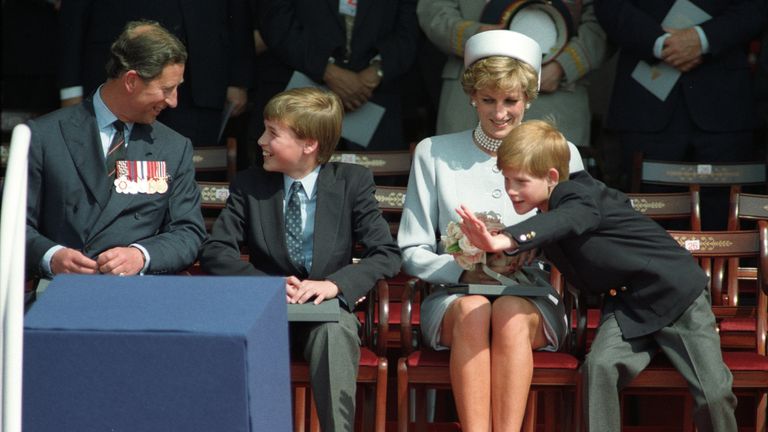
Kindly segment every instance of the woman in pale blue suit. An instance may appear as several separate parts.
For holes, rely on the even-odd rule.
[[[491,279],[480,270],[463,270],[438,243],[434,234],[446,233],[447,223],[459,220],[454,210],[462,203],[478,211],[493,211],[501,215],[503,225],[513,224],[533,215],[517,215],[505,191],[503,177],[496,167],[496,150],[502,139],[522,121],[527,105],[537,97],[541,56],[538,44],[526,36],[506,30],[494,30],[475,35],[466,42],[464,71],[462,83],[479,118],[478,126],[471,130],[424,139],[416,148],[398,235],[406,272],[432,283],[487,282]],[[492,301],[485,297],[457,295],[438,289],[422,302],[421,327],[425,343],[435,349],[451,349],[450,368],[451,380],[462,430],[487,432],[493,423],[493,430],[520,430],[532,373],[532,349],[556,350],[566,333],[562,302],[557,299],[504,296]],[[505,273],[513,272],[519,261],[527,261],[531,256],[527,255],[497,266],[495,270]],[[571,171],[583,170],[578,150],[571,143]]]

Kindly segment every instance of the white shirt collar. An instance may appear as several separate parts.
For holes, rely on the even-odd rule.
[[[311,199],[314,195],[316,190],[316,185],[319,173],[321,166],[319,165],[304,177],[299,179],[295,179],[286,174],[283,174],[285,196],[287,196],[294,181],[301,181],[302,185],[307,197]]]

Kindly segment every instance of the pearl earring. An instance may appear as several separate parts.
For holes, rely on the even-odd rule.
[[[471,106],[473,107],[477,107],[477,105],[475,101],[474,100],[470,102]]]

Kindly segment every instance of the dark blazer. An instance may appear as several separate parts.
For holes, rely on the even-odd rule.
[[[239,173],[231,185],[227,203],[213,227],[211,235],[202,248],[200,260],[203,271],[218,275],[295,275],[301,279],[328,280],[335,282],[349,305],[354,305],[372,288],[378,279],[394,276],[401,268],[400,250],[391,237],[388,225],[381,215],[374,193],[375,189],[372,174],[364,167],[342,163],[327,163],[321,168],[317,182],[317,201],[313,245],[313,264],[309,274],[303,273],[290,262],[285,239],[283,203],[284,197],[283,173],[265,172],[261,166],[255,166]],[[362,246],[362,260],[351,265],[353,248],[357,244]],[[248,246],[249,263],[240,259],[240,245]]]
[[[113,192],[113,182],[107,177],[105,162],[91,98],[78,105],[62,109],[29,122],[32,134],[29,157],[26,258],[28,272],[37,273],[41,259],[46,251],[57,244],[79,250],[91,258],[110,248],[137,243],[146,248],[150,256],[149,273],[164,273],[182,270],[194,262],[205,235],[205,230],[200,208],[200,193],[194,178],[191,143],[187,139],[158,122],[149,125],[135,124],[130,136],[126,159],[165,161],[170,180],[168,192],[161,194],[122,194]]]
[[[89,94],[106,79],[105,66],[108,59],[111,45],[121,32],[128,21],[146,19],[158,21],[184,43],[189,55],[185,73],[185,82],[179,89],[179,93],[190,92],[194,106],[221,109],[224,104],[227,86],[250,87],[253,77],[254,50],[249,8],[247,0],[134,0],[68,0],[63,2],[60,13],[59,82],[60,87],[83,85],[85,95]]]
[[[706,284],[706,276],[688,251],[683,248],[657,223],[633,209],[627,196],[617,190],[609,188],[582,171],[571,175],[569,181],[562,182],[555,187],[549,199],[549,211],[505,229],[519,243],[521,251],[540,247],[547,257],[576,288],[594,294],[605,294],[605,307],[615,309],[615,316],[625,337],[630,338],[648,334],[674,322],[702,292]],[[611,288],[616,295],[609,295]]]
[[[709,40],[710,53],[703,56],[703,63],[688,72],[683,74],[665,101],[661,101],[630,76],[640,59],[652,63],[660,61],[653,56],[653,47],[656,39],[664,33],[661,23],[675,0],[595,0],[595,12],[610,40],[620,48],[615,81],[607,118],[607,127],[623,131],[655,132],[665,129],[683,98],[693,121],[701,129],[714,132],[750,130],[757,126],[752,97],[752,86],[746,49],[747,43],[765,27],[768,11],[765,0],[690,0],[713,18],[700,25]]]
[[[259,28],[269,50],[259,59],[259,100],[264,102],[286,87],[294,70],[298,70],[319,83],[323,82],[322,78],[330,57],[334,57],[340,67],[356,72],[366,69],[374,57],[380,54],[383,79],[370,101],[383,106],[386,111],[369,145],[369,149],[387,149],[406,148],[401,127],[400,79],[409,70],[415,59],[420,35],[415,9],[416,0],[359,0],[352,36],[351,51],[346,55],[346,33],[344,20],[339,13],[339,0],[258,0]]]

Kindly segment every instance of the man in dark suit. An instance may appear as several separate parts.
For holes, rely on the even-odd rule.
[[[204,271],[219,275],[269,275],[286,277],[286,296],[289,303],[321,302],[325,299],[338,297],[343,306],[339,322],[292,325],[290,329],[293,346],[299,350],[310,364],[312,390],[315,395],[322,431],[354,430],[356,376],[359,359],[358,321],[352,311],[379,279],[394,276],[400,269],[400,253],[378,208],[372,174],[365,167],[349,164],[328,162],[340,135],[342,113],[341,100],[331,92],[303,87],[280,93],[269,102],[264,112],[266,130],[259,140],[265,164],[240,172],[231,185],[229,198],[201,252],[201,264]],[[352,265],[352,253],[356,243],[362,247],[362,256],[358,263]],[[241,260],[240,245],[248,246],[249,262]]]
[[[336,0],[252,0],[257,4],[260,21],[258,27],[268,49],[260,58],[256,101],[249,134],[254,141],[262,132],[260,109],[273,95],[285,89],[294,71],[300,72],[339,95],[347,111],[354,111],[368,101],[378,104],[386,110],[369,143],[342,142],[343,148],[351,150],[391,150],[408,148],[402,135],[401,94],[399,81],[410,68],[415,58],[420,35],[415,10],[415,0],[398,0],[386,1],[366,0],[343,2]]]
[[[723,360],[707,289],[707,277],[688,251],[684,249],[657,223],[633,209],[627,196],[580,172],[568,176],[569,152],[565,138],[553,127],[541,121],[528,121],[514,129],[498,150],[498,165],[505,176],[508,192],[517,212],[522,214],[537,208],[541,213],[491,236],[480,220],[464,207],[457,211],[463,220],[462,230],[474,245],[486,251],[511,251],[515,253],[540,248],[546,256],[576,288],[592,294],[605,294],[601,322],[582,369],[585,379],[585,415],[589,431],[621,431],[619,391],[645,368],[660,348],[687,381],[695,403],[694,420],[699,431],[737,431],[734,409],[737,401],[731,390],[732,377]]]
[[[758,124],[753,99],[752,78],[750,74],[746,48],[750,40],[758,35],[766,24],[768,8],[766,0],[690,0],[693,4],[712,17],[698,25],[680,29],[664,29],[662,23],[675,1],[611,0],[595,0],[595,12],[609,39],[620,48],[615,80],[607,120],[607,127],[620,133],[625,172],[629,172],[634,152],[642,152],[647,159],[703,162],[737,162],[753,160],[753,133]],[[664,100],[656,96],[631,75],[641,60],[653,65],[664,63],[682,74]],[[715,214],[706,213],[707,205],[702,220],[709,229],[723,229],[727,213],[727,197]],[[702,201],[711,201],[707,195]]]
[[[62,103],[66,105],[79,102],[82,95],[89,95],[105,78],[103,66],[109,54],[109,45],[121,31],[126,22],[141,19],[157,21],[183,42],[189,53],[184,82],[178,93],[178,108],[163,113],[159,118],[162,122],[191,140],[194,146],[216,145],[225,103],[233,104],[233,116],[242,112],[247,102],[247,89],[253,81],[254,52],[250,18],[247,0],[131,0],[67,0],[62,3],[60,15],[59,67],[58,72]]]
[[[155,22],[131,22],[113,44],[108,65],[108,80],[89,98],[75,106],[64,108],[30,122],[32,137],[29,156],[27,231],[27,272],[43,277],[64,273],[132,275],[142,273],[174,273],[193,263],[205,234],[200,208],[200,194],[194,179],[191,144],[188,140],[154,119],[166,108],[176,106],[177,90],[183,79],[186,50],[180,41]]]

